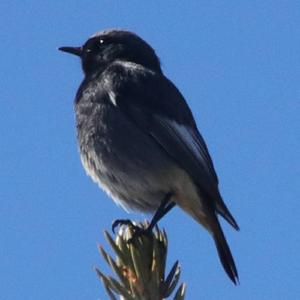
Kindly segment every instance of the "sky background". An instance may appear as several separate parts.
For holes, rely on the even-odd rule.
[[[136,32],[152,45],[161,59],[164,72],[180,89],[192,109],[198,125],[207,143],[220,179],[220,188],[225,201],[240,225],[242,231],[236,232],[223,222],[222,223],[239,271],[240,285],[235,287],[226,276],[219,262],[213,242],[205,230],[177,208],[159,224],[169,233],[169,265],[179,260],[182,267],[182,280],[187,283],[187,299],[297,299],[300,293],[300,205],[299,172],[300,128],[300,1],[294,1],[143,1],[1,1],[0,105],[0,265],[1,299],[45,299],[107,299],[102,285],[93,270],[95,264],[107,273],[104,261],[97,251],[97,242],[109,248],[101,232],[110,228],[112,220],[129,216],[119,208],[85,175],[79,159],[76,142],[73,105],[74,96],[83,77],[78,59],[56,51],[59,46],[80,45],[97,30],[114,27],[124,28]],[[134,214],[128,217],[139,220],[145,217]]]

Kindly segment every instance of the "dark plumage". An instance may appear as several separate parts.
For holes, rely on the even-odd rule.
[[[236,230],[240,229],[223,201],[218,189],[218,179],[205,143],[198,130],[191,112],[184,98],[172,82],[165,77],[161,69],[159,60],[151,46],[131,32],[120,30],[107,30],[94,35],[81,47],[63,47],[59,49],[80,56],[85,77],[76,95],[75,104],[78,140],[82,163],[88,174],[118,203],[126,209],[154,213],[158,208],[166,195],[170,195],[170,201],[174,202],[208,230],[214,239],[223,267],[233,282],[237,283],[238,275],[234,261],[217,217],[220,213]]]

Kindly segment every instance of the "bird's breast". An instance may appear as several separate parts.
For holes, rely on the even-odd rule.
[[[123,114],[118,108],[111,105],[97,103],[97,104],[76,107],[77,134],[81,160],[83,165],[88,175],[117,202],[129,209],[135,209],[143,211],[154,211],[159,205],[162,198],[169,190],[169,184],[164,184],[164,181],[167,177],[170,161],[161,150],[159,146],[155,143],[129,120]]]

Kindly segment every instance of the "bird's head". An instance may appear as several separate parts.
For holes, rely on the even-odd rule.
[[[142,39],[135,34],[128,31],[112,29],[99,32],[95,34],[89,39],[86,42],[82,47],[60,47],[59,50],[79,56],[81,58],[82,66],[85,75],[89,75],[103,70],[114,61],[119,60],[127,61],[139,64],[158,72],[161,72],[159,58],[157,57],[153,48]]]

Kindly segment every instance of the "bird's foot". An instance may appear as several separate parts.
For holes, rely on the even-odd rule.
[[[124,225],[129,226],[133,229],[133,233],[132,237],[127,241],[130,243],[131,243],[136,239],[142,236],[151,236],[152,227],[151,229],[149,225],[147,228],[143,228],[139,226],[134,224],[131,220],[127,219],[118,219],[114,221],[112,225],[112,229],[113,233],[115,233],[115,229],[120,226]]]
[[[120,226],[121,227],[123,225],[130,226],[134,228],[139,226],[134,225],[132,221],[128,219],[118,219],[114,221],[113,221],[112,225],[112,229],[113,233],[115,233],[115,229]]]

